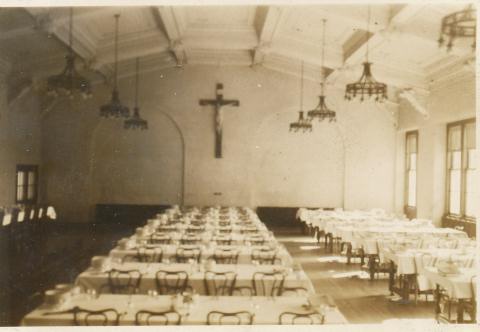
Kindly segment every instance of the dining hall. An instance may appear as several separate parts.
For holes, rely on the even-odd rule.
[[[0,5],[0,301],[0,327],[78,326],[253,325],[258,328],[274,325],[315,325],[331,330],[358,324],[376,324],[378,329],[410,327],[415,324],[435,329],[477,323],[477,219],[480,209],[476,123],[476,2],[463,1],[314,1],[298,3],[283,1],[202,1],[82,2],[65,0],[60,3],[7,0]]]

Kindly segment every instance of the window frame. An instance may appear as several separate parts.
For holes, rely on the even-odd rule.
[[[39,184],[38,165],[24,164],[20,164],[16,166],[15,179],[15,200],[16,204],[28,205],[32,205],[37,203],[38,197],[38,188]],[[19,172],[23,172],[27,174],[25,178],[25,182],[22,186],[23,195],[24,199],[19,199],[18,194],[18,190],[19,186],[18,181],[18,176]],[[30,185],[28,179],[28,175],[29,171],[34,173],[35,180],[33,196],[30,200],[28,197],[28,189]]]
[[[412,130],[405,133],[405,151],[404,155],[405,159],[404,182],[404,212],[412,218],[416,217],[418,201],[418,158],[419,136],[419,130]],[[410,165],[410,153],[408,153],[408,141],[411,136],[415,137],[415,151],[416,156],[415,161],[415,171],[416,175],[415,180],[415,206],[409,206],[409,173],[411,169],[409,165]]]
[[[476,221],[475,217],[469,216],[466,215],[466,202],[467,176],[466,177],[467,167],[466,163],[468,151],[465,142],[465,129],[468,124],[474,123],[476,128],[476,118],[470,118],[446,124],[447,125],[446,132],[446,176],[445,207],[445,216],[451,219],[462,221],[475,223]],[[461,175],[460,182],[460,214],[450,213],[450,165],[451,161],[450,150],[450,132],[451,128],[460,126],[461,133],[460,140],[460,171]],[[479,166],[475,165],[476,169]]]

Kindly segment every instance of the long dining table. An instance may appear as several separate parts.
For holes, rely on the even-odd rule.
[[[217,297],[207,296],[194,296],[193,301],[189,306],[174,308],[174,298],[170,296],[134,295],[119,295],[103,294],[94,296],[83,293],[72,296],[60,306],[52,307],[42,305],[23,318],[22,326],[61,326],[74,325],[74,318],[71,309],[75,307],[86,308],[92,310],[115,309],[119,315],[119,325],[135,325],[135,314],[140,310],[157,311],[164,311],[175,310],[181,314],[180,325],[207,325],[207,315],[214,310],[233,312],[247,311],[253,314],[253,324],[266,324],[271,325],[280,323],[279,318],[283,312],[308,313],[316,311],[325,318],[323,324],[348,324],[347,320],[336,307],[323,306],[319,307],[311,307],[308,297],[274,297],[254,296],[249,298],[241,296],[221,296]],[[89,323],[99,325],[103,322],[98,317]]]
[[[147,294],[149,290],[156,290],[156,275],[158,271],[184,271],[188,273],[188,284],[197,294],[206,294],[205,283],[204,284],[206,268],[200,264],[194,265],[187,263],[175,263],[171,264],[159,263],[127,263],[112,263],[110,268],[126,271],[138,270],[142,276],[138,289],[139,293]],[[314,293],[314,287],[307,275],[303,270],[295,270],[279,265],[230,264],[216,264],[207,270],[217,272],[224,272],[231,271],[237,273],[235,287],[253,287],[253,278],[255,273],[265,273],[280,272],[285,274],[284,287],[287,288],[305,287],[309,293]],[[91,289],[100,292],[104,291],[109,279],[108,269],[99,271],[90,267],[79,275],[76,280],[76,284],[87,290]],[[266,279],[268,289],[269,283],[273,283],[272,279]]]

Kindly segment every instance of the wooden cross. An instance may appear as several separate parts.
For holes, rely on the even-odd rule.
[[[222,113],[222,106],[232,106],[239,107],[239,100],[231,100],[223,99],[223,83],[217,83],[216,88],[216,99],[201,99],[198,103],[202,106],[209,105],[213,105],[215,109],[215,158],[222,158],[222,124],[223,120]]]

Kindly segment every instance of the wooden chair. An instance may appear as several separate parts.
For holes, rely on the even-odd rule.
[[[54,315],[72,313],[73,315],[73,322],[75,326],[118,326],[119,324],[120,315],[115,309],[111,308],[104,309],[100,310],[92,310],[84,309],[76,306],[71,309],[63,311],[57,312],[47,312],[42,315]]]
[[[279,262],[281,260],[276,257],[277,253],[277,251],[272,249],[266,249],[263,248],[259,249],[253,249],[251,254],[251,258],[252,262],[256,261],[261,265],[274,265],[274,264]]]
[[[324,315],[323,315],[316,311],[310,311],[308,312],[301,312],[303,313],[295,312],[284,312],[280,314],[279,319],[279,325],[294,325],[298,324],[307,325],[320,324],[324,324],[325,319]]]
[[[172,240],[172,239],[168,234],[162,233],[153,233],[150,238],[150,243],[155,245],[157,244],[162,245],[167,244],[171,244]]]
[[[255,297],[256,296],[278,296],[283,293],[283,289],[285,278],[285,274],[281,272],[254,272],[252,279],[252,284]]]
[[[232,238],[230,237],[226,237],[221,236],[217,237],[213,237],[215,238],[213,239],[217,245],[231,245],[232,241]]]
[[[207,325],[252,325],[254,316],[253,314],[247,311],[229,312],[215,311],[211,311],[207,316]]]
[[[187,289],[188,285],[188,273],[185,271],[168,271],[158,270],[155,275],[156,281],[157,293],[164,295],[168,295],[182,293]]]
[[[152,249],[141,247],[137,249],[137,253],[133,255],[130,254],[123,257],[122,262],[131,262],[152,263],[161,262],[163,257],[163,252],[161,248],[154,248]]]
[[[220,272],[206,271],[205,274],[204,282],[207,295],[212,296],[232,296],[237,276],[235,272],[231,271],[225,272]]]
[[[180,243],[186,245],[197,245],[201,243],[202,241],[201,237],[200,237],[196,235],[189,234],[185,234],[180,240]]]
[[[201,256],[201,249],[198,247],[179,247],[176,252],[176,262],[179,263],[187,263],[191,259],[195,260],[199,263]]]
[[[264,237],[262,236],[250,236],[245,239],[245,241],[249,241],[251,244],[255,246],[264,245],[266,241]]]
[[[136,313],[135,318],[135,325],[181,325],[181,316],[177,311],[171,310],[160,312],[151,311],[145,310],[141,310]]]
[[[235,249],[216,249],[213,254],[212,258],[216,263],[221,264],[237,264],[238,261],[239,251]]]
[[[138,292],[142,277],[141,271],[137,270],[121,270],[113,269],[108,272],[108,286],[111,294],[134,294]]]

